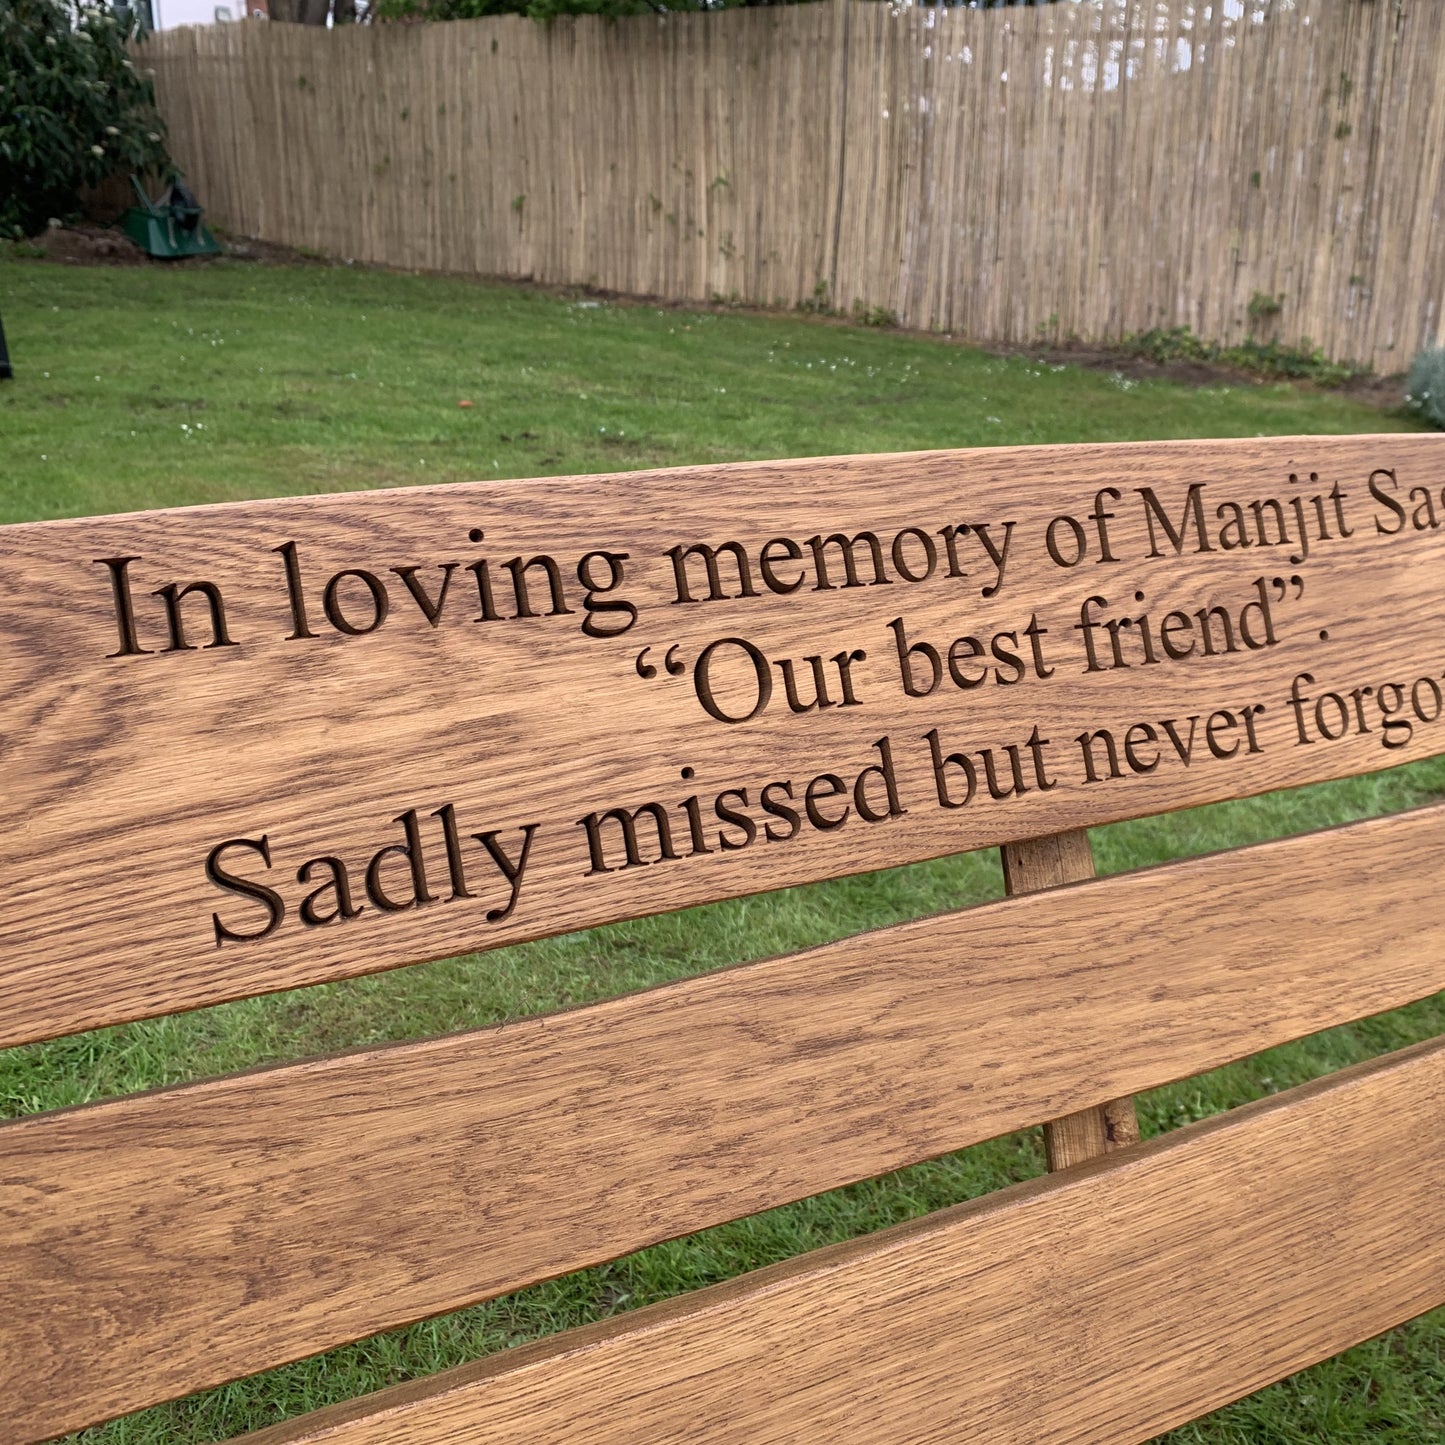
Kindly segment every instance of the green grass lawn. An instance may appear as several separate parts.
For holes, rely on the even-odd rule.
[[[706,461],[990,444],[1412,429],[1408,420],[1338,396],[1283,385],[1190,387],[982,354],[938,340],[795,318],[612,305],[472,282],[323,267],[269,268],[229,262],[187,269],[79,269],[0,257],[0,305],[17,379],[0,385],[0,522],[92,514],[219,500],[428,482],[613,470]],[[493,1023],[819,942],[1002,892],[996,853],[982,853],[725,904],[0,1053],[0,1116],[10,1116],[334,1049]],[[1038,1131],[1029,1131],[680,1241],[136,1416],[77,1438],[112,1445],[213,1440],[546,1333],[687,1290],[1030,1177],[1044,1168]],[[1433,1445],[1445,1436],[1445,1311],[1440,1311],[1167,1436],[1178,1445],[1380,1441]],[[1099,869],[1110,872],[1389,811],[1445,795],[1445,758],[1372,777],[1095,830]],[[1445,1030],[1445,995],[1155,1092],[1139,1101],[1146,1133],[1159,1132]]]

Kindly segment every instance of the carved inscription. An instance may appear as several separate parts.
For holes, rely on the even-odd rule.
[[[954,453],[405,492],[0,529],[6,589],[1,640],[7,790],[17,785],[35,850],[13,849],[11,926],[45,938],[46,968],[104,950],[151,975],[117,1007],[74,1004],[84,1022],[341,975],[715,897],[1378,767],[1445,749],[1445,458],[1439,439],[1384,437]],[[68,869],[111,905],[56,927],[54,879]],[[92,788],[96,819],[129,841],[124,883],[74,792]],[[21,600],[26,590],[81,599],[37,629]],[[170,991],[157,953],[207,967]]]
[[[1066,630],[1050,629],[1033,610],[1021,624],[937,642],[910,636],[902,614],[884,624],[892,647],[867,639],[897,670],[877,683],[919,700],[940,690],[1045,684],[1063,669],[1087,674],[1161,666],[1276,647],[1286,604],[1304,597],[1304,578],[1256,576],[1240,596],[1152,612],[1142,589],[1113,602],[1100,592],[1084,596]],[[310,621],[318,595],[324,623],[346,637],[366,637],[389,620],[394,593],[436,629],[451,601],[450,618],[479,625],[582,614],[581,629],[589,638],[618,638],[638,622],[638,604],[624,596],[629,552],[594,549],[571,565],[549,555],[341,569],[309,596],[296,541],[272,549],[283,559],[291,641],[317,638]],[[932,582],[962,583],[986,600],[1003,593],[1019,521],[978,519],[935,526],[773,537],[753,545],[737,539],[680,542],[666,549],[671,607]],[[586,840],[584,877],[794,840],[802,834],[904,817],[890,735],[874,742],[878,762],[803,779],[743,780],[714,793],[593,809],[575,822]],[[1171,506],[1153,486],[1100,488],[1083,516],[1059,513],[1044,526],[1043,546],[1053,565],[1069,571],[1089,561],[1118,570],[1143,558],[1276,548],[1290,566],[1301,566],[1324,545],[1356,535],[1346,513],[1364,511],[1339,480],[1327,488],[1313,471],[1304,489],[1296,472],[1279,495],[1218,499],[1198,480]],[[924,732],[933,793],[917,802],[950,810],[1054,790],[1067,769],[1084,786],[1263,751],[1258,721],[1272,702],[1260,700],[1177,718],[1140,719],[1121,729],[1085,728],[1062,753],[1034,726],[1026,739],[969,750],[947,750],[936,727]],[[221,841],[206,855],[206,876],[221,891],[252,899],[265,911],[234,927],[212,914],[216,945],[259,941],[292,917],[302,926],[323,927],[357,918],[368,906],[387,914],[472,897],[453,804],[435,810],[451,893],[434,893],[428,878],[436,873],[415,808],[397,817],[406,839],[383,847],[362,866],[328,853],[296,867],[297,904],[266,879],[291,867],[272,858],[269,835]],[[867,648],[772,659],[747,636],[723,636],[704,643],[690,663],[679,643],[666,648],[664,675],[689,678],[702,716],[727,725],[749,723],[780,703],[793,715],[864,705],[854,669],[869,659]],[[1442,672],[1308,696],[1315,675],[1298,671],[1274,704],[1293,711],[1299,747],[1374,731],[1388,750],[1442,714]],[[1426,485],[1404,490],[1394,469],[1375,468],[1365,480],[1374,532],[1381,536],[1439,529],[1445,506]],[[180,602],[195,593],[210,607],[210,647],[231,646],[220,589],[209,581],[154,588],[163,605],[165,650],[189,649]],[[504,922],[516,907],[537,822],[528,822],[514,859],[494,829],[472,835],[508,897],[484,913],[486,923]],[[122,656],[140,655],[128,578],[132,558],[107,558]],[[448,595],[459,569],[474,585],[465,599]],[[644,646],[634,665],[640,679],[656,678]],[[1119,517],[1126,504],[1138,510],[1133,529]]]

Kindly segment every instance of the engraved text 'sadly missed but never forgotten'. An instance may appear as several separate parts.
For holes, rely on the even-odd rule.
[[[1384,436],[1034,448],[758,464],[262,502],[0,529],[0,712],[12,826],[0,846],[0,1043],[396,965],[725,896],[1380,767],[1445,750],[1445,440]],[[41,1006],[42,985],[76,974],[72,1000]]]

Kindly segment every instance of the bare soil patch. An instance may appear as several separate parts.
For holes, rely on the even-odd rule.
[[[94,266],[203,266],[227,259],[279,266],[344,264],[268,241],[228,236],[218,231],[214,233],[223,250],[220,255],[173,258],[153,258],[116,227],[89,222],[54,226],[20,245],[18,254],[62,264]]]
[[[90,224],[71,226],[52,226],[29,243],[43,253],[45,259],[65,264],[111,266],[140,266],[150,264],[150,257],[119,230]]]
[[[1185,385],[1258,387],[1274,385],[1279,381],[1226,365],[1186,359],[1161,362],[1117,347],[1079,342],[1052,346],[1009,346],[987,345],[983,348],[997,355],[1028,358],[1051,364],[1068,364],[1124,376],[1136,380],[1165,380]],[[1385,376],[1372,374],[1352,377],[1337,386],[1323,387],[1304,379],[1290,378],[1289,383],[1297,388],[1343,395],[1387,411],[1403,407],[1405,396],[1404,373]]]

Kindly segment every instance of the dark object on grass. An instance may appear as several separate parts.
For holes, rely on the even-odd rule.
[[[171,259],[190,256],[219,254],[221,248],[202,221],[202,209],[192,192],[179,180],[172,182],[158,201],[150,198],[136,176],[131,179],[142,205],[126,211],[121,222],[124,232],[152,257]]]
[[[0,380],[13,379],[13,369],[9,357],[3,329],[3,321],[0,321]]]

